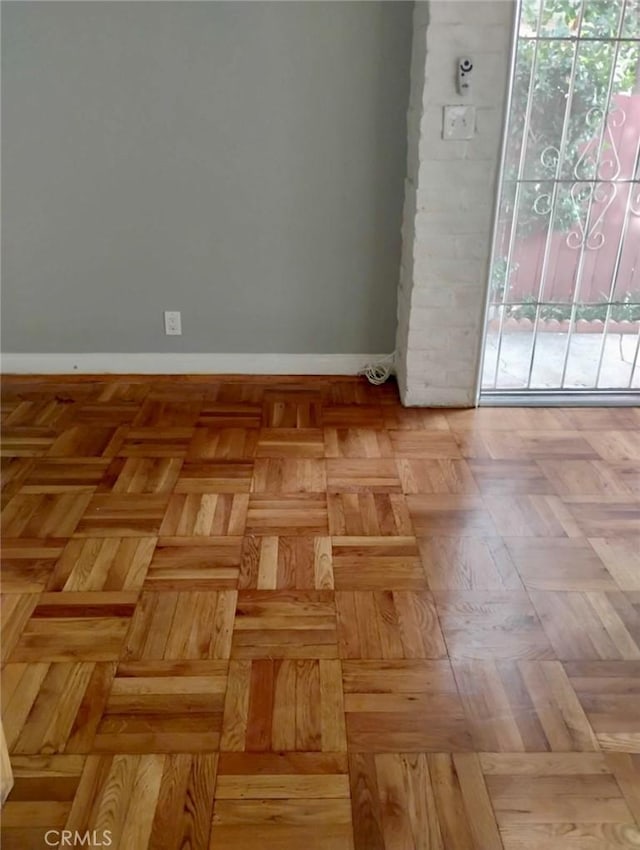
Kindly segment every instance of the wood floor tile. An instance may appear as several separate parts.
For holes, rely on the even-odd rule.
[[[357,459],[327,459],[327,483],[325,487],[329,492],[346,493],[402,493],[402,488],[396,462],[391,458],[385,459],[355,458]]]
[[[264,393],[262,423],[265,428],[298,429],[306,429],[322,427],[322,406],[319,394],[310,392],[298,391],[268,391]]]
[[[356,381],[350,380],[332,379],[329,384],[327,406],[350,404],[355,405],[382,405],[389,404],[399,407],[397,387],[390,383],[373,387],[366,381]]]
[[[211,591],[237,588],[240,573],[242,537],[226,536],[164,537],[159,539],[144,581],[144,589],[151,591]]]
[[[499,441],[502,432],[490,432],[477,429],[459,430],[455,427],[451,427],[451,433],[459,448],[461,456],[468,461],[484,459],[491,460],[495,460],[493,444],[494,441]],[[509,459],[517,459],[517,453]]]
[[[115,669],[115,663],[96,663],[84,661],[63,663],[7,664],[2,673],[3,688],[8,690],[3,697],[3,720],[9,751],[13,754],[88,753],[94,745],[97,726],[103,711]]]
[[[95,399],[101,390],[101,385],[93,381],[77,380],[77,376],[60,377],[60,378],[49,376],[43,380],[39,379],[35,381],[29,376],[9,380],[10,386],[3,389],[3,397],[17,397],[23,400],[36,403],[53,402],[62,406],[88,402]]]
[[[561,496],[617,502],[633,501],[637,498],[632,488],[625,483],[624,478],[611,465],[599,460],[556,460],[550,461],[538,461],[539,465],[544,474],[553,485],[557,493]]]
[[[76,536],[89,537],[140,537],[157,535],[169,501],[169,494],[154,495],[150,494],[95,494],[86,505],[82,517],[75,530]]]
[[[324,454],[323,433],[320,428],[292,428],[280,427],[278,428],[264,428],[260,431],[257,445],[256,456],[264,458],[322,458]]]
[[[560,410],[552,408],[511,407],[507,408],[499,407],[482,407],[477,409],[457,409],[444,411],[447,420],[451,428],[460,431],[466,430],[484,432],[497,430],[507,432],[540,430],[551,433],[564,430],[567,426],[565,415],[569,409]]]
[[[339,650],[342,659],[389,659],[446,658],[447,654],[433,600],[430,594],[425,592],[399,591],[341,591],[336,593],[336,602]]]
[[[374,405],[356,404],[338,404],[323,407],[323,423],[326,427],[334,429],[357,428],[381,430],[387,427],[384,417],[382,406],[378,404]]]
[[[402,491],[407,494],[466,494],[473,495],[479,492],[466,461],[454,458],[434,460],[410,459],[400,458],[397,463],[402,483]]]
[[[239,585],[241,589],[273,590],[278,589],[306,589],[329,590],[334,587],[332,562],[331,539],[327,537],[246,536],[244,540]]]
[[[477,756],[470,753],[360,753],[349,756],[355,844],[355,850],[382,850],[399,847],[417,850],[502,850],[501,840]]]
[[[109,464],[109,460],[95,457],[87,457],[80,460],[69,458],[52,458],[40,459],[32,464],[28,473],[23,479],[20,492],[26,494],[88,492],[92,493],[100,483]]]
[[[420,536],[448,536],[493,537],[498,536],[494,523],[486,507],[485,500],[478,496],[462,495],[428,494],[426,495],[407,495],[406,501],[416,534]]]
[[[24,481],[33,468],[35,462],[32,458],[13,457],[3,458],[0,451],[0,476],[1,506],[2,510],[8,503],[20,490]]]
[[[257,407],[262,411],[262,401],[267,388],[266,383],[258,379],[245,381],[220,381],[215,392],[211,396],[211,400],[217,404],[227,404]]]
[[[596,407],[594,408],[567,408],[561,411],[562,419],[571,427],[579,430],[592,431],[605,430],[603,431],[632,429],[637,428],[640,423],[637,407]]]
[[[626,591],[640,591],[640,536],[630,537],[621,538],[609,537],[589,538],[590,543],[621,590]]]
[[[0,653],[3,662],[8,659],[19,641],[39,598],[38,593],[19,593],[3,594],[0,598],[1,613],[0,622]]]
[[[450,458],[461,458],[460,450],[453,436],[447,431],[434,430],[418,431],[401,430],[388,432],[394,456],[401,458],[437,459]]]
[[[625,430],[601,430],[590,432],[583,432],[587,441],[593,448],[600,458],[608,462],[614,463],[619,462],[623,463],[628,462],[637,464],[640,459],[640,440],[637,425]]]
[[[556,539],[520,538],[510,537],[505,539],[506,545],[518,571],[527,589],[534,590],[569,591],[616,591],[617,585],[597,554],[586,539]]]
[[[375,427],[325,427],[324,434],[325,457],[330,458],[394,458],[394,452],[387,432]]]
[[[138,591],[142,585],[154,552],[156,537],[98,537],[96,538],[75,538],[70,540],[58,559],[46,585],[48,591]]]
[[[364,660],[346,660],[342,661],[348,749],[353,752],[411,752],[426,751],[437,752],[472,750],[472,744],[470,732],[449,661],[413,660],[382,661]]]
[[[79,660],[92,661],[110,661],[118,658],[137,600],[137,592],[104,592],[91,592],[44,593],[40,595],[28,621],[8,658],[11,662],[59,662]]]
[[[438,613],[450,656],[463,658],[526,659],[555,659],[555,654],[527,595],[523,592],[438,591],[434,593]]]
[[[235,590],[207,591],[148,592],[144,590],[130,624],[122,652],[122,657],[127,660],[225,659],[229,657],[237,595]]]
[[[95,425],[76,425],[62,432],[53,443],[48,453],[48,457],[106,457],[110,455],[109,449],[116,434],[116,429],[112,427],[103,427]]]
[[[600,464],[600,467],[604,467],[610,471],[616,485],[620,485],[620,492],[624,486],[636,501],[640,501],[640,472],[636,462],[622,461],[621,462],[613,463]]]
[[[30,427],[14,428],[8,427],[3,429],[2,444],[0,448],[0,456],[5,457],[41,457],[46,455],[56,439],[56,433],[50,427]]]
[[[226,698],[221,746],[222,751],[273,752],[292,751],[333,753],[346,751],[345,722],[340,662],[332,659],[314,658],[262,658],[231,660],[229,670],[229,684]]]
[[[502,539],[495,537],[452,537],[425,537],[418,540],[422,563],[428,580],[429,586],[432,590],[467,590],[472,591],[499,590],[523,590],[522,582],[514,566],[513,561]]]
[[[32,664],[4,664],[1,670],[0,675],[2,686],[1,695],[3,729],[8,749],[12,750],[43,684],[51,665],[46,663],[38,662]]]
[[[184,458],[194,434],[194,427],[141,427],[128,429],[116,454],[125,457],[162,458],[160,457],[179,458]]]
[[[485,503],[498,534],[505,536],[540,538],[551,537],[567,537],[567,528],[557,510],[558,503],[556,498],[543,495],[529,495],[513,494],[504,496],[486,496]]]
[[[475,749],[480,752],[495,752],[594,751],[600,749],[596,737],[560,662],[556,661],[507,661],[454,659],[452,663],[462,701],[471,730]]]
[[[502,460],[479,458],[469,460],[468,465],[472,475],[480,491],[485,495],[493,495],[502,496],[510,494],[551,495],[557,492],[536,461]]]
[[[566,755],[535,756],[525,761],[513,755],[493,754],[479,757],[491,802],[506,850],[537,847],[546,850],[572,850],[577,847],[632,848],[640,841],[640,833],[622,793],[603,756],[572,754],[570,761]]]
[[[131,426],[139,411],[139,405],[129,401],[102,403],[98,402],[82,404],[78,409],[73,411],[73,420],[83,425],[96,426],[110,426],[116,429],[116,438],[110,449],[119,448],[122,444],[122,439],[127,432],[119,429],[127,429]]]
[[[151,385],[148,380],[143,380],[131,381],[119,378],[99,385],[96,400],[98,403],[108,404],[109,408],[113,402],[118,403],[135,405],[136,409],[139,409],[139,403],[143,401],[149,394],[151,390]]]
[[[357,493],[328,493],[329,530],[332,536],[345,537],[371,536],[375,537],[384,536],[404,537],[413,535],[413,526],[404,495],[397,493],[361,492]]]
[[[159,531],[162,537],[240,536],[244,534],[249,504],[249,495],[244,493],[189,493],[170,496]]]
[[[446,411],[427,408],[403,408],[397,405],[385,405],[381,407],[385,427],[391,430],[427,430],[450,431]]]
[[[572,661],[564,665],[565,671],[603,750],[618,752],[640,753],[640,661]]]
[[[92,500],[91,494],[86,492],[72,493],[58,494],[18,494],[12,498],[2,512],[1,525],[2,538],[11,538],[20,537],[41,538],[52,537],[61,538],[71,536],[75,531]]]
[[[166,428],[188,428],[194,425],[200,414],[202,403],[198,398],[174,400],[149,397],[143,402],[133,423],[134,428],[152,428],[162,430]]]
[[[77,796],[87,801],[86,810],[82,811],[74,804],[66,825],[71,835],[96,830],[96,836],[108,836],[115,847],[148,846],[154,815],[158,802],[164,764],[164,756],[155,754],[149,755],[118,754],[111,757],[90,756],[87,760]]]
[[[243,850],[297,850],[302,846],[315,850],[353,850],[351,815],[349,801],[342,799],[312,799],[305,800],[267,800],[219,801],[215,802],[211,847],[243,848]]]
[[[293,751],[248,753],[237,751],[226,751],[221,753],[219,765],[219,776],[227,777],[227,782],[237,782],[231,777],[240,777],[255,781],[260,777],[273,778],[281,775],[288,786],[292,777],[310,776],[314,777],[327,776],[334,778],[348,773],[348,761],[346,752],[299,752]],[[342,780],[335,785],[339,788],[337,796],[343,796]],[[272,794],[278,793],[276,788],[272,788]]]
[[[188,448],[187,456],[188,460],[203,460],[207,459],[230,460],[245,460],[255,457],[259,431],[253,428],[236,427],[228,428],[219,428],[197,427]]]
[[[324,461],[315,459],[297,458],[258,458],[255,463],[251,492],[265,494],[324,493],[327,489],[327,482]]]
[[[636,607],[626,595],[618,592],[608,593],[594,591],[584,592],[561,592],[531,591],[530,595],[540,619],[558,658],[562,660],[640,660],[640,606]]]
[[[640,504],[633,502],[583,502],[579,499],[573,498],[566,498],[564,502],[568,511],[572,516],[578,529],[585,537],[603,537],[610,536],[623,537],[630,536],[636,538],[640,524]]]
[[[606,752],[605,757],[607,766],[613,774],[621,789],[626,802],[637,824],[640,828],[640,754],[635,754],[620,752]]]
[[[313,494],[304,493],[295,495],[265,494],[251,494],[248,507],[246,529],[248,535],[284,536],[288,535],[323,536],[328,535],[327,502],[325,494]]]
[[[332,550],[334,581],[337,590],[425,590],[427,586],[427,579],[420,560],[416,538],[412,536],[360,537],[338,537],[332,537]]]
[[[599,454],[580,431],[560,430],[548,430],[538,431],[527,429],[519,430],[505,427],[509,419],[504,417],[504,427],[489,430],[469,428],[460,430],[457,425],[452,427],[452,432],[464,457],[471,459],[488,459],[500,461],[514,461],[518,462],[558,458],[599,459]]]
[[[3,400],[2,406],[3,412],[3,421],[7,428],[35,427],[50,428],[58,433],[64,430],[70,421],[75,421],[77,411],[73,410],[73,418],[67,405],[48,397],[27,399],[19,395],[12,401]]]
[[[3,594],[18,593],[37,593],[45,589],[57,562],[63,552],[66,542],[65,538],[58,539],[49,537],[42,539],[19,538],[15,539],[3,539],[0,566]]]
[[[157,494],[172,493],[183,463],[181,458],[171,457],[118,457],[113,460],[106,471],[97,492],[111,492],[115,494]]]
[[[254,465],[252,461],[186,461],[182,466],[173,492],[182,494],[191,493],[250,493]]]
[[[121,663],[118,667],[93,746],[94,752],[165,753],[196,752],[201,753],[218,751],[227,681],[228,662],[213,660],[159,660]]]
[[[349,783],[346,770],[346,755],[336,754],[286,752],[249,754],[232,752],[221,754],[216,792],[216,799],[221,800],[259,799],[266,800],[289,799],[349,799]],[[338,772],[339,762],[344,762],[344,770]]]
[[[181,404],[188,404],[195,402],[202,404],[204,400],[216,397],[219,385],[218,381],[210,376],[196,375],[198,376],[173,375],[169,377],[163,376],[151,382],[142,377],[143,381],[147,383],[148,393],[145,397],[155,401],[172,401],[177,407]]]
[[[64,828],[80,783],[80,779],[85,762],[85,756],[69,755],[21,756],[13,755],[12,762],[15,784],[2,812],[2,838],[4,850],[26,850],[44,846],[44,836],[48,830],[60,830]]]
[[[165,756],[160,788],[148,845],[149,850],[181,850],[186,847],[196,850],[208,850],[211,826],[218,754],[200,754],[178,753]]]
[[[295,591],[291,590],[243,590],[238,593],[231,652],[232,658],[338,658],[334,592],[326,590]]]
[[[252,404],[247,402],[225,403],[218,400],[205,400],[201,406],[200,412],[197,421],[198,426],[213,428],[237,428],[258,429],[262,422],[262,404]]]

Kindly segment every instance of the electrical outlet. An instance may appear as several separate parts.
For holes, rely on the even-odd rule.
[[[182,335],[181,318],[181,313],[178,311],[164,311],[164,317],[165,335]]]
[[[475,131],[475,107],[464,105],[453,105],[443,107],[443,128],[442,135],[444,140],[467,140],[473,138]]]

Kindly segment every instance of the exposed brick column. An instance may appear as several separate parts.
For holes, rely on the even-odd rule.
[[[408,129],[408,161],[403,218],[403,245],[398,304],[398,376],[403,404],[424,406],[470,406],[474,404],[493,211],[515,4],[512,0],[435,0],[431,3],[418,0],[415,5]],[[469,141],[442,140],[442,106],[466,102],[476,107],[476,135]],[[464,98],[455,93],[456,58],[467,55],[475,61],[471,95]]]

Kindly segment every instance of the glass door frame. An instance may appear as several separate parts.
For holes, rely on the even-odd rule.
[[[478,349],[475,399],[478,406],[640,406],[640,390],[631,387],[627,389],[567,388],[527,388],[483,389],[482,385],[487,343],[489,312],[491,308],[491,287],[492,273],[497,256],[497,239],[499,227],[500,209],[506,166],[509,126],[511,116],[519,41],[519,32],[523,0],[514,0],[514,13],[509,58],[508,79],[503,114],[499,159],[494,188],[494,202],[490,238],[491,242],[486,274],[484,301],[482,313],[482,325]],[[630,385],[636,369],[640,368],[638,353],[640,349],[640,331],[630,374]],[[606,322],[603,329],[603,352],[606,340],[607,328]],[[571,339],[570,332],[566,351],[568,359]],[[535,337],[531,354],[533,360],[535,349]],[[554,225],[550,219],[549,230]],[[625,13],[623,8],[620,24]],[[528,95],[530,99],[532,93],[530,88]],[[522,146],[527,147],[525,138]],[[564,120],[570,120],[568,113]],[[596,162],[596,183],[598,164]],[[615,284],[610,288],[613,294]],[[614,67],[611,72],[613,80]],[[606,124],[606,113],[603,120]],[[585,224],[589,224],[588,217]]]

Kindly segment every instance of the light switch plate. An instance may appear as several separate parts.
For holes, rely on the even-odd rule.
[[[444,140],[467,140],[473,138],[475,134],[475,107],[466,105],[452,105],[443,107],[443,128],[442,135]]]

